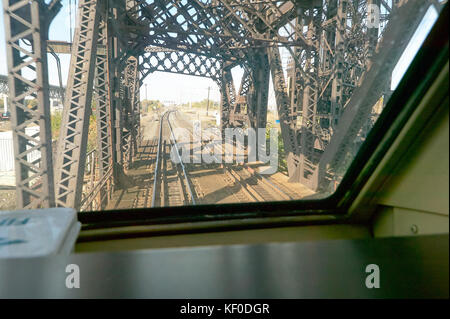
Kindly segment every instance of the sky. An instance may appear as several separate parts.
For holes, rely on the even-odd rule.
[[[406,48],[399,60],[392,73],[391,90],[395,90],[406,71],[408,67],[412,62],[416,54],[425,40],[431,29],[438,17],[438,14],[436,10],[433,6],[430,6],[425,15],[421,23],[413,35]]]
[[[220,94],[218,86],[213,80],[203,77],[183,75],[164,72],[156,72],[146,77],[144,84],[141,88],[141,99],[149,98],[147,99],[181,103],[200,101],[208,97],[208,86],[210,89],[210,100],[220,102]],[[63,7],[50,26],[49,35],[49,39],[71,42],[71,29],[69,4],[69,0],[62,0]],[[55,58],[49,54],[48,56],[49,72],[49,82],[53,85],[59,85],[58,75]],[[61,62],[62,75],[64,85],[67,79],[70,62],[70,55],[63,54],[59,54]],[[3,14],[0,14],[0,58],[6,58],[4,31]],[[243,70],[239,67],[232,70],[236,91],[239,88]],[[269,105],[275,105],[274,92],[270,82],[269,97]],[[0,63],[0,74],[7,74],[6,61]],[[72,11],[72,30],[75,23],[75,18],[74,9]],[[70,0],[73,7],[74,0]]]
[[[211,100],[220,101],[220,96],[219,89],[216,83],[210,79],[201,77],[176,74],[161,72],[156,72],[146,77],[141,92],[141,99],[149,98],[147,99],[179,103],[185,103],[199,101],[207,98],[209,88]],[[395,89],[406,71],[437,18],[438,14],[434,8],[430,7],[425,16],[395,68],[392,77],[391,89]],[[52,40],[71,41],[70,31],[75,23],[75,10],[72,8],[72,23],[70,17],[70,2],[74,6],[75,0],[62,0],[63,7],[50,26],[49,38]],[[4,33],[3,14],[0,14],[0,74],[7,74]],[[53,85],[59,85],[56,62],[53,56],[48,55],[49,73],[49,82]],[[71,55],[59,54],[61,61],[63,80],[66,84]],[[238,91],[243,71],[239,66],[232,70],[236,90]],[[275,98],[272,83],[270,80],[269,95],[269,105],[275,105]]]

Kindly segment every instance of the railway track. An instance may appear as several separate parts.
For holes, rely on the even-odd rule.
[[[176,111],[168,111],[161,115],[158,127],[155,127],[157,136],[150,140],[143,140],[139,150],[139,155],[132,168],[127,174],[132,179],[129,186],[115,194],[115,202],[110,209],[131,208],[161,207],[219,203],[220,202],[235,203],[277,201],[297,199],[295,193],[269,177],[260,174],[248,165],[224,164],[213,163],[209,164],[201,163],[183,163],[180,157],[180,144],[175,138],[174,131],[175,127],[189,127],[188,120],[179,117]],[[214,145],[216,152],[221,154],[222,150],[220,145]],[[171,152],[177,159],[176,164],[171,158]],[[193,131],[188,128],[189,132],[193,138]]]
[[[133,164],[133,169],[129,170],[126,179],[131,181],[124,189],[116,190],[113,196],[106,209],[117,209],[140,208],[150,207],[151,201],[151,196],[153,188],[151,183],[153,176],[151,173],[154,169],[156,158],[155,154],[158,144],[158,139],[144,140],[139,147],[139,156]]]
[[[267,182],[261,178],[257,178],[261,175],[253,174],[251,173],[246,166],[242,165],[243,166],[237,167],[229,166],[225,168],[227,171],[229,176],[231,176],[235,183],[239,184],[245,191],[250,202],[251,201],[258,202],[273,201],[277,201],[289,199],[288,195],[287,195],[281,190],[276,188],[276,186],[271,184]]]
[[[196,194],[193,188],[185,166],[181,160],[179,153],[179,147],[175,137],[170,118],[173,112],[169,111],[162,115],[160,122],[160,127],[158,141],[159,141],[154,173],[154,179],[152,201],[152,207],[182,206],[183,205],[196,205]],[[178,157],[178,165],[171,160],[171,150],[174,149],[174,155]]]
[[[291,200],[296,198],[296,196],[287,191],[285,187],[255,171],[246,165],[238,166],[238,167],[231,165],[226,165],[221,176],[229,186],[233,192],[233,197],[239,202],[275,201],[284,200]],[[189,130],[192,137],[193,133]],[[223,152],[219,149],[219,153]],[[220,147],[216,145],[213,147]],[[221,138],[218,135],[217,138]]]
[[[139,161],[142,162],[143,166],[142,168],[147,171],[153,171],[156,163],[156,159],[155,155],[158,145],[158,140],[156,139],[144,141],[142,147],[140,154],[140,158]],[[151,202],[150,194],[154,193],[153,192],[153,184],[148,188],[149,182],[144,178],[138,190],[138,193],[134,202],[133,208],[144,208],[149,206]],[[135,163],[136,165],[140,163]]]

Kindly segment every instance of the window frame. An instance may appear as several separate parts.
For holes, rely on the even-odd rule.
[[[436,22],[395,90],[389,99],[383,111],[369,133],[346,172],[336,191],[328,197],[321,199],[247,203],[198,205],[192,206],[166,207],[113,210],[78,213],[78,219],[83,225],[83,230],[91,230],[116,227],[150,225],[189,224],[185,229],[194,229],[193,223],[203,222],[208,227],[220,229],[233,229],[263,227],[274,225],[279,226],[283,225],[345,223],[349,218],[348,210],[396,139],[408,120],[414,112],[442,69],[448,61],[448,18],[448,2],[442,9]]]

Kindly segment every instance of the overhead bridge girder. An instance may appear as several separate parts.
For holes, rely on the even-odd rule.
[[[141,82],[150,74],[156,71],[175,73],[182,74],[205,77],[218,81],[220,77],[222,66],[222,61],[218,59],[180,51],[169,51],[171,50],[162,52],[162,51],[146,53],[141,56],[141,61],[139,68],[142,76],[141,78]]]
[[[429,5],[440,6],[436,0],[383,1],[379,0],[316,0],[312,1],[194,0],[79,0],[77,21],[73,44],[47,40],[48,26],[61,6],[60,0],[44,1],[3,0],[8,68],[8,86],[4,77],[0,76],[0,90],[10,95],[16,172],[18,208],[64,206],[86,209],[106,206],[111,189],[124,186],[124,174],[131,165],[138,146],[140,131],[140,106],[139,89],[146,77],[156,71],[206,77],[217,83],[221,93],[221,128],[242,126],[266,128],[269,80],[272,76],[278,114],[290,181],[299,182],[315,190],[324,190],[342,174],[339,170],[348,157],[357,151],[355,140],[362,141],[367,131],[367,123],[376,117],[373,106],[390,94],[388,83],[390,74]],[[47,53],[72,53],[57,151],[52,151],[49,98],[62,90],[48,85]],[[97,183],[87,192],[84,186],[92,98],[96,101],[97,139],[95,168],[100,172],[90,177]],[[369,4],[383,8],[379,26],[369,26]],[[237,92],[231,70],[240,65],[245,72]],[[30,96],[37,100],[37,106],[29,108],[24,101]],[[281,60],[284,54],[289,54],[289,61]],[[55,166],[51,157],[55,152]]]
[[[46,41],[48,37],[48,28],[51,21],[60,8],[59,3],[52,2],[48,5],[40,1],[3,0],[6,42],[6,50],[8,69],[8,81],[14,150],[16,185],[16,199],[18,208],[46,208],[55,206],[52,152],[52,142],[50,122],[50,108]],[[25,99],[31,96],[37,100],[36,106],[28,106]]]

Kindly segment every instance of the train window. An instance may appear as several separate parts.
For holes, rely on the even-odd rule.
[[[447,2],[438,0],[290,1],[155,1],[151,0],[113,1],[57,0],[38,5],[34,2],[4,1],[0,40],[0,71],[0,209],[5,210],[24,208],[64,206],[86,212],[173,207],[199,206],[222,207],[232,215],[235,204],[273,203],[271,211],[286,204],[325,202],[335,194],[349,175],[362,146],[367,144],[372,131]]]

